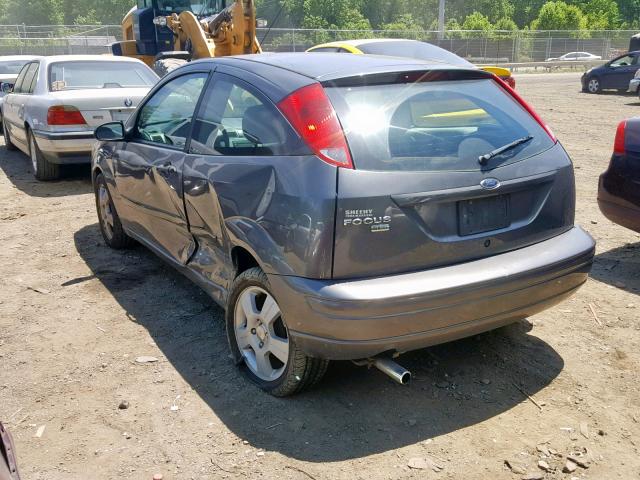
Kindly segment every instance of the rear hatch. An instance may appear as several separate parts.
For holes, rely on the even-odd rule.
[[[354,168],[338,168],[337,209],[333,271],[334,279],[381,275],[412,271],[459,263],[523,247],[562,233],[572,227],[575,202],[573,171],[570,160],[550,132],[519,97],[483,72],[454,71],[433,73],[386,74],[336,80],[324,86],[345,132]],[[498,148],[517,143],[499,154]],[[480,161],[480,157],[491,152],[491,156]]]

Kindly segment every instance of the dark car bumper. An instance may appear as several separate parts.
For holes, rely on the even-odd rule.
[[[637,201],[640,199],[636,191],[638,185],[630,185],[631,188],[627,188],[628,179],[618,174],[614,171],[609,170],[600,176],[598,192],[598,204],[601,211],[606,218],[617,224],[640,233],[640,206],[632,201]],[[634,193],[636,198],[631,197],[630,191]]]
[[[592,238],[580,228],[575,227],[563,234],[535,245],[487,258],[453,266],[406,274],[349,281],[320,281],[287,276],[270,275],[270,283],[285,315],[290,332],[304,352],[309,355],[327,359],[344,360],[370,357],[387,351],[404,352],[461,338],[499,327],[537,313],[556,304],[573,293],[586,281],[593,260],[595,244]]]

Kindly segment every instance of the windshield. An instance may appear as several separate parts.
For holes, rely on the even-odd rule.
[[[553,146],[553,142],[542,127],[509,95],[491,79],[466,80],[335,87],[326,88],[345,132],[356,168],[365,170],[388,171],[465,171],[492,168],[527,158]],[[528,136],[532,139],[490,159],[485,166],[480,165],[479,157],[510,143]]]
[[[446,50],[431,44],[423,42],[407,40],[408,41],[384,41],[361,44],[357,48],[366,54],[393,56],[407,58],[411,58],[428,61],[435,61],[468,67],[474,66],[464,59]]]
[[[27,64],[31,60],[14,60],[12,61],[0,61],[0,74],[11,75],[16,75],[19,73],[23,66]]]
[[[218,13],[225,8],[225,0],[158,0],[158,9],[167,14],[174,13],[180,13],[184,11],[189,11],[193,13],[197,16],[210,16]]]
[[[50,91],[86,89],[151,87],[159,78],[145,65],[129,62],[91,61],[78,61],[76,62],[63,62],[51,64],[49,78]]]

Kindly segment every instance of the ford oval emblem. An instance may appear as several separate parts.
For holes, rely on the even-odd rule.
[[[480,186],[485,189],[488,190],[492,190],[497,189],[501,185],[500,181],[495,178],[485,178],[480,182]]]
[[[133,105],[133,101],[129,98],[126,98],[124,101],[124,105],[127,107],[131,107]]]

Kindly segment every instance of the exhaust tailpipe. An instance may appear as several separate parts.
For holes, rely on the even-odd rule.
[[[411,377],[411,373],[406,369],[394,361],[388,358],[374,358],[372,361],[375,367],[398,383],[404,385],[409,384]]]

